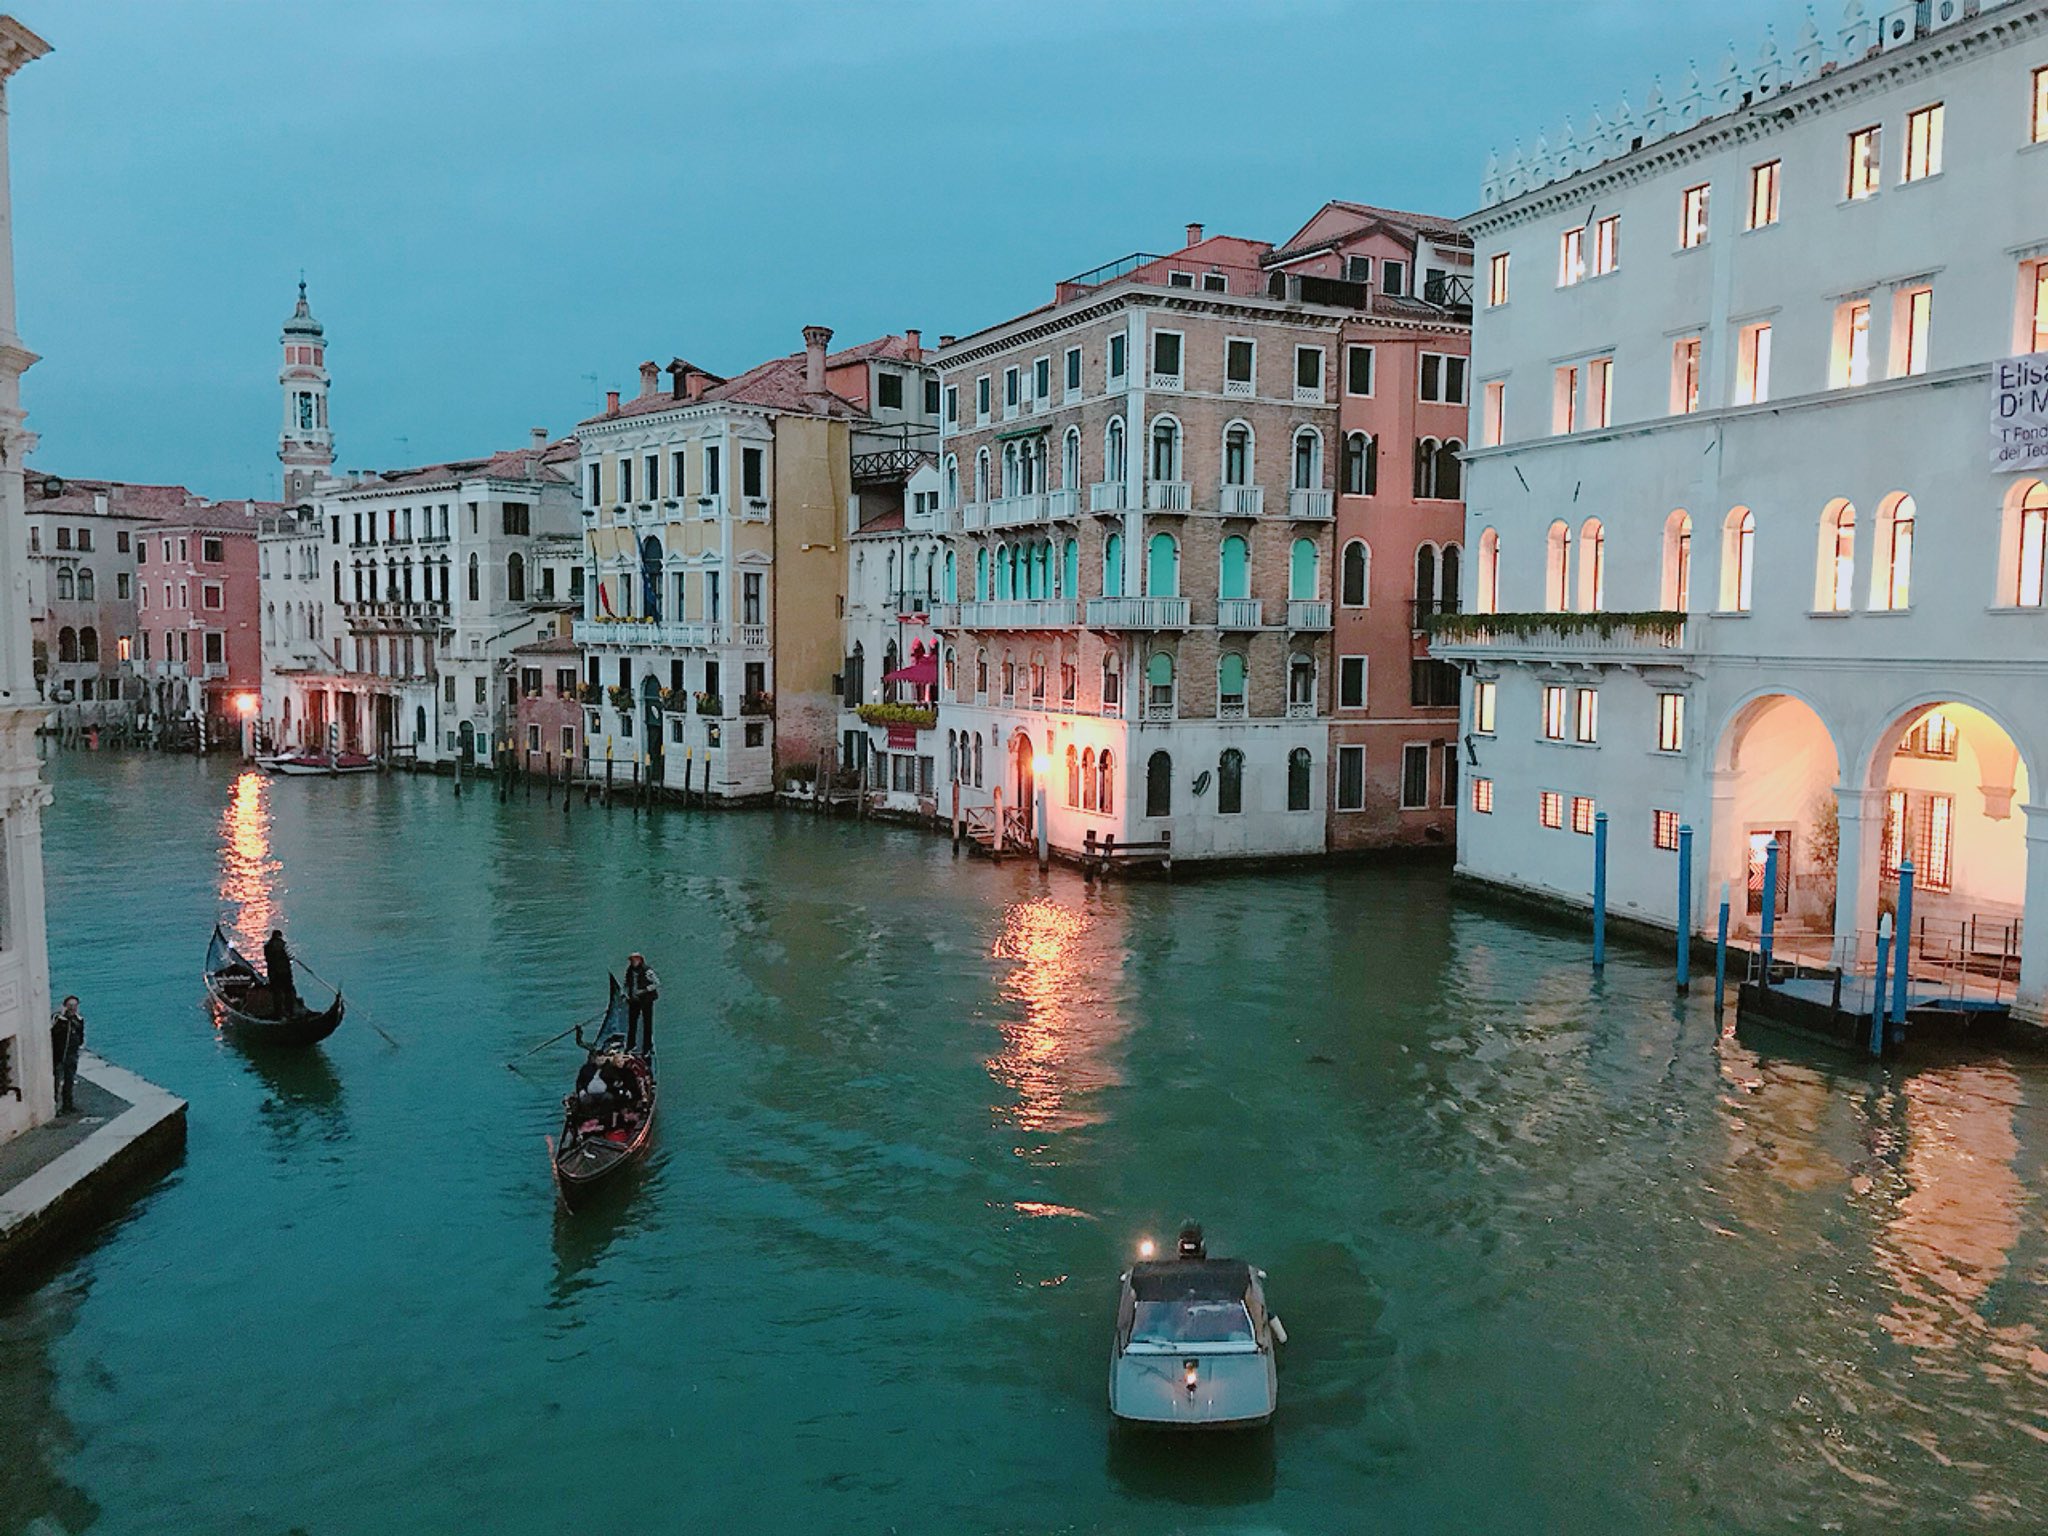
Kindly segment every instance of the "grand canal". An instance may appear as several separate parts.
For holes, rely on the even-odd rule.
[[[573,810],[416,779],[268,782],[217,763],[73,755],[57,762],[47,853],[56,985],[83,994],[96,1047],[191,1100],[189,1156],[130,1216],[29,1293],[0,1299],[0,1530],[264,1533],[660,1530],[804,1532],[2037,1530],[2048,1489],[2048,1068],[2031,1062],[1934,1063],[1892,1072],[1718,1029],[1705,1000],[1675,1006],[1655,958],[1620,952],[1596,985],[1580,941],[1461,903],[1440,870],[1347,869],[1090,888],[1068,873],[964,859],[922,834],[785,816]],[[1266,1443],[1114,1442],[1103,1401],[1115,1277],[1135,1241],[1192,1213],[1221,1248],[1261,1261],[1289,1332],[1278,1427]],[[660,967],[664,1112],[655,1159],[628,1200],[569,1221],[554,1211],[544,1150],[574,1051],[505,1061],[595,1007],[629,945]],[[253,932],[277,919],[353,1003],[341,1033],[299,1060],[256,1060],[217,1040],[201,1008],[197,966],[216,913]]]

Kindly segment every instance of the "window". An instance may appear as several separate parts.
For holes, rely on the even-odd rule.
[[[1369,603],[1370,550],[1362,540],[1352,540],[1345,545],[1341,561],[1341,584],[1340,601],[1344,607],[1366,607]]]
[[[1578,688],[1576,692],[1576,704],[1574,722],[1574,739],[1581,744],[1596,744],[1598,737],[1598,690],[1591,688]]]
[[[1593,276],[1607,275],[1618,269],[1619,215],[1611,215],[1601,219],[1594,225],[1593,236],[1592,271]]]
[[[1754,323],[1741,328],[1739,335],[1737,376],[1735,390],[1735,403],[1739,405],[1761,404],[1769,400],[1769,386],[1772,328],[1769,323]]]
[[[1226,341],[1225,356],[1224,392],[1228,397],[1249,398],[1255,393],[1254,371],[1255,347],[1251,339],[1231,338]]]
[[[1021,369],[1017,366],[1013,365],[1005,369],[1003,377],[1003,401],[1006,417],[1014,412],[1020,403],[1021,393]]]
[[[1903,611],[1909,607],[1913,547],[1917,508],[1913,496],[1900,494],[1890,498],[1880,509],[1874,555],[1872,608],[1885,611]]]
[[[1482,446],[1498,446],[1504,442],[1505,381],[1495,380],[1483,384]]]
[[[1497,685],[1496,680],[1481,680],[1474,683],[1473,690],[1472,729],[1476,734],[1493,735],[1496,729]]]
[[[886,409],[901,409],[903,405],[903,376],[897,373],[878,370],[876,378],[878,407]]]
[[[1192,289],[1195,285],[1194,274],[1183,271],[1169,271],[1169,287],[1185,289]]]
[[[1908,728],[1897,749],[1898,756],[1954,761],[1957,756],[1959,733],[1955,720],[1940,710],[1931,710]]]
[[[1854,555],[1856,515],[1854,505],[1838,498],[1822,514],[1815,606],[1820,611],[1846,612],[1853,608]]]
[[[1909,112],[1906,122],[1906,147],[1902,181],[1910,182],[1940,174],[1942,167],[1944,124],[1944,108],[1940,102]]]
[[[2021,305],[2020,350],[2031,352],[2048,351],[2048,258],[2042,258],[2021,265]]]
[[[1507,303],[1509,298],[1509,284],[1510,252],[1497,252],[1489,258],[1487,301],[1489,307],[1498,307]]]
[[[202,584],[202,606],[204,610],[218,611],[223,608],[223,588],[217,583],[208,582]],[[81,596],[87,595],[85,589],[87,583],[81,581]],[[81,571],[81,578],[89,573]]]
[[[983,375],[976,380],[976,414],[978,423],[985,423],[989,418],[991,407],[991,376]]]
[[[202,539],[202,561],[206,563],[222,563],[224,559],[223,540],[209,537]],[[89,533],[82,530],[80,549],[90,549]]]
[[[1339,658],[1339,707],[1346,709],[1366,709],[1368,657],[1362,656],[1344,656]]]
[[[205,663],[212,665],[224,664],[224,634],[220,631],[208,631],[204,633],[203,656]],[[83,632],[89,637],[93,632],[89,629]]]
[[[765,450],[759,447],[742,447],[742,493],[744,497],[757,500],[764,496]]]
[[[1033,399],[1039,402],[1049,400],[1051,393],[1051,360],[1049,356],[1036,359],[1032,365]]]
[[[1683,194],[1679,243],[1681,249],[1691,249],[1702,245],[1707,241],[1710,185],[1704,184],[1686,189]]]
[[[1345,435],[1342,447],[1343,488],[1346,495],[1370,495],[1376,492],[1377,449],[1375,441],[1364,432],[1352,432]]]
[[[1201,284],[1203,291],[1221,293],[1227,291],[1227,277],[1221,272],[1212,271],[1203,274]]]
[[[1553,387],[1553,433],[1560,436],[1576,430],[1577,422],[1580,371],[1577,365],[1566,365],[1554,368]]]
[[[1749,612],[1751,605],[1754,572],[1755,516],[1749,509],[1738,507],[1731,512],[1724,528],[1721,610],[1725,612]]]
[[[1547,740],[1565,740],[1568,711],[1568,689],[1562,686],[1546,686],[1543,691],[1543,734]]]
[[[1338,811],[1358,811],[1364,808],[1364,783],[1365,749],[1362,745],[1340,745],[1337,750],[1338,769],[1337,806]]]
[[[1562,287],[1575,285],[1585,277],[1585,240],[1587,231],[1584,225],[1564,231],[1561,237],[1558,285]]]
[[[2043,603],[2044,586],[2048,586],[2048,486],[2036,480],[2026,489],[2020,504],[2017,546],[2019,562],[2015,598],[2017,606],[2040,607]]]
[[[1225,652],[1218,661],[1218,687],[1219,715],[1229,717],[1243,717],[1245,703],[1246,669],[1244,656],[1237,652]]]
[[[1542,826],[1549,829],[1561,829],[1563,825],[1563,797],[1558,791],[1542,790],[1539,794],[1539,819]]]
[[[709,497],[722,495],[722,474],[721,451],[718,445],[713,444],[704,446],[703,461],[702,495]]]
[[[1701,338],[1696,336],[1678,339],[1673,346],[1671,385],[1671,413],[1676,414],[1690,414],[1696,412],[1699,405],[1701,370]]]
[[[1383,257],[1381,261],[1382,291],[1389,296],[1403,296],[1407,293],[1408,265],[1406,261]]]
[[[1312,754],[1306,747],[1296,747],[1289,753],[1287,788],[1289,812],[1308,811],[1311,807],[1311,795],[1313,764]]]
[[[1145,816],[1150,817],[1163,817],[1171,814],[1172,765],[1170,755],[1162,750],[1151,754],[1147,764]]]
[[[1847,199],[1860,200],[1875,195],[1880,187],[1881,163],[1881,129],[1875,125],[1851,133],[1848,138]]]
[[[1836,313],[1831,386],[1837,388],[1860,387],[1869,380],[1869,334],[1870,304],[1866,298],[1847,302],[1838,307]]]
[[[1295,350],[1295,381],[1294,398],[1300,402],[1321,402],[1324,396],[1323,368],[1324,354],[1321,348],[1298,346]]]
[[[1595,803],[1590,797],[1574,796],[1572,800],[1572,829],[1577,833],[1589,835],[1594,831],[1595,813]]]
[[[1777,224],[1779,216],[1781,161],[1773,160],[1751,168],[1749,183],[1749,194],[1745,220],[1745,229],[1754,230]]]
[[[1400,797],[1400,809],[1407,810],[1427,808],[1429,803],[1430,760],[1430,746],[1422,743],[1410,743],[1403,746]]]
[[[1124,333],[1111,334],[1108,340],[1107,363],[1107,377],[1112,381],[1123,380],[1127,371],[1126,359],[1128,338]]]
[[[1491,814],[1493,810],[1493,781],[1489,778],[1475,778],[1472,782],[1471,806],[1473,811],[1480,814]]]
[[[1906,291],[1897,299],[1899,331],[1898,348],[1899,366],[1895,369],[1896,376],[1912,376],[1923,374],[1928,367],[1929,335],[1932,295],[1930,288],[1921,287]]]
[[[1587,397],[1586,426],[1596,429],[1607,427],[1611,420],[1611,392],[1613,358],[1593,358],[1587,365]]]
[[[629,502],[633,500],[633,461],[628,457],[622,456],[618,462],[618,474],[619,496],[621,502]],[[374,519],[372,525],[374,542]]]
[[[1375,349],[1369,345],[1352,345],[1346,347],[1346,395],[1358,397],[1370,397],[1374,391]]]
[[[1653,845],[1660,850],[1672,851],[1677,849],[1679,840],[1679,816],[1675,810],[1652,810],[1653,830]]]
[[[1458,404],[1467,404],[1467,359],[1461,356],[1423,352],[1419,360],[1419,397],[1423,402]]]
[[[1243,753],[1233,747],[1220,753],[1218,769],[1218,815],[1240,815],[1243,810]]]
[[[1658,725],[1657,750],[1666,753],[1680,753],[1684,748],[1685,695],[1677,692],[1663,692],[1658,694]]]
[[[1456,664],[1434,659],[1411,660],[1411,704],[1418,707],[1454,707],[1459,703],[1462,677]]]

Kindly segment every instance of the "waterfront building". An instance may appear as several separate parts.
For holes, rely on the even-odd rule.
[[[243,725],[240,698],[256,699],[262,683],[261,598],[257,537],[260,520],[277,512],[277,505],[252,502],[210,503],[195,497],[176,508],[165,508],[154,521],[134,534],[138,637],[132,649],[135,667],[142,677],[142,713],[155,723],[186,719],[202,722],[208,740],[236,739]]]
[[[930,624],[940,601],[945,544],[939,520],[939,477],[935,454],[922,456],[897,496],[876,507],[868,497],[856,498],[849,521],[838,762],[847,775],[864,775],[876,808],[901,813],[934,812],[943,748],[936,748],[938,642]]]
[[[802,349],[725,379],[683,360],[641,364],[639,392],[629,400],[609,392],[604,412],[579,426],[588,581],[575,637],[584,649],[589,771],[680,788],[685,767],[708,762],[710,794],[728,801],[766,797],[788,777],[831,765],[844,692],[842,619],[850,528],[900,506],[911,477],[935,446],[938,388],[916,330],[830,353],[830,328],[807,326]]]
[[[303,705],[312,677],[339,672],[341,639],[345,632],[324,559],[327,524],[312,504],[288,504],[260,519],[257,538],[262,606],[261,718],[266,739],[278,745],[325,745],[307,737]]]
[[[41,814],[51,795],[41,778],[36,734],[47,714],[35,667],[29,603],[10,601],[0,605],[0,1142],[51,1119],[55,1109],[48,1023],[51,1009],[42,860]],[[28,583],[28,521],[24,508],[24,460],[35,445],[20,402],[20,378],[36,359],[22,344],[15,328],[11,195],[7,181],[8,145],[7,83],[21,67],[48,52],[49,45],[11,16],[0,16],[0,589],[13,594]]]
[[[2040,388],[2048,346],[2048,6],[1935,2],[1853,11],[1837,35],[1808,26],[1792,47],[1718,72],[1489,169],[1471,232],[1479,279],[1464,585],[1470,612],[1444,624],[1433,653],[1464,666],[1468,760],[1459,839],[1461,870],[1553,905],[1589,901],[1595,815],[1610,817],[1609,905],[1666,929],[1676,924],[1680,827],[1696,837],[1690,912],[1707,932],[1725,881],[1740,929],[1760,928],[1768,843],[1778,843],[1780,919],[1793,945],[1840,965],[1867,964],[1906,859],[1915,865],[1916,965],[1997,976],[2017,947],[2020,1011],[2039,1019],[2048,982],[2048,674],[2048,434]],[[2004,397],[2037,431],[2031,449],[2001,438],[1999,374],[2029,352],[2034,386]]]
[[[584,758],[584,709],[579,676],[581,649],[569,631],[566,616],[557,619],[558,631],[515,647],[510,655],[506,691],[514,701],[513,742],[521,771],[550,777],[575,770]],[[580,563],[580,539],[575,540]]]
[[[37,682],[60,716],[77,723],[123,723],[133,718],[137,689],[131,682],[140,659],[138,638],[137,537],[159,512],[192,499],[184,488],[69,479],[32,470],[25,475],[26,604]]]
[[[1463,386],[1470,270],[1466,240],[1443,222],[1352,203],[1330,203],[1283,243],[1210,235],[1193,223],[1174,255],[1134,254],[1056,285],[1052,303],[942,347],[942,512],[949,544],[937,617],[947,777],[966,811],[991,820],[1000,804],[1006,840],[1033,841],[1042,773],[1051,847],[1078,853],[1088,836],[1149,843],[1170,836],[1175,859],[1291,855],[1444,836],[1443,748],[1456,723],[1442,683],[1414,698],[1416,556],[1459,541],[1455,394]],[[1415,795],[1401,793],[1408,744],[1425,755]],[[1430,599],[1442,598],[1432,553]]]

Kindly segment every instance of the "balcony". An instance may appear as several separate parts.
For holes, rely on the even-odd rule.
[[[719,627],[704,622],[680,621],[657,622],[626,619],[577,619],[572,622],[572,637],[579,645],[633,647],[706,647],[714,643],[713,631]]]
[[[1047,508],[1047,518],[1052,521],[1072,520],[1079,516],[1079,493],[1074,487],[1049,492],[1046,496]]]
[[[1177,707],[1172,701],[1147,701],[1143,707],[1143,720],[1148,723],[1172,723],[1177,717]]]
[[[1218,628],[1225,630],[1236,631],[1255,630],[1262,627],[1262,600],[1245,598],[1225,598],[1218,601]]]
[[[1120,513],[1127,510],[1127,485],[1122,481],[1094,483],[1090,488],[1090,513]]]
[[[1653,611],[1634,613],[1534,613],[1437,615],[1431,622],[1430,655],[1441,660],[1517,661],[1595,666],[1686,666],[1693,653],[1690,625],[1682,612]]]
[[[1331,604],[1326,600],[1289,600],[1288,605],[1288,630],[1296,632],[1324,631],[1331,629]]]
[[[1226,398],[1249,399],[1255,397],[1255,382],[1251,378],[1236,379],[1225,377],[1223,392]]]
[[[988,504],[987,527],[1008,527],[1045,522],[1047,510],[1047,498],[1041,492],[1004,497]]]
[[[977,601],[939,605],[934,611],[933,626],[942,629],[959,628],[973,630],[998,629],[1036,630],[1068,628],[1077,624],[1079,604],[1071,599],[1011,600]]]
[[[1322,384],[1306,385],[1296,382],[1292,392],[1292,401],[1297,404],[1321,405],[1325,403],[1325,390]]]
[[[1295,488],[1289,490],[1289,516],[1296,519],[1327,520],[1333,516],[1333,493],[1327,489],[1309,489]]]
[[[978,529],[987,525],[989,510],[987,503],[972,502],[961,505],[958,510],[960,527],[964,530]]]
[[[1191,487],[1187,481],[1152,480],[1147,482],[1145,489],[1146,511],[1186,514],[1191,508]]]
[[[1258,486],[1223,485],[1219,490],[1219,510],[1222,517],[1259,518],[1263,512],[1263,488]]]
[[[1314,720],[1317,715],[1317,708],[1313,700],[1289,700],[1285,706],[1285,718],[1291,720]]]
[[[1217,707],[1217,719],[1222,720],[1241,720],[1247,718],[1247,708],[1245,699],[1241,695],[1231,698],[1220,698]]]
[[[1184,376],[1179,372],[1167,372],[1154,370],[1150,375],[1149,388],[1153,390],[1179,392],[1184,388]]]
[[[1148,596],[1144,597],[1107,597],[1088,600],[1086,604],[1086,623],[1089,628],[1120,630],[1174,630],[1187,628],[1189,620],[1189,600],[1185,598]]]

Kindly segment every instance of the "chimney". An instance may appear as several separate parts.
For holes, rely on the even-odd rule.
[[[805,392],[811,396],[825,393],[825,366],[826,350],[833,333],[829,327],[810,325],[802,328],[806,351],[805,368]]]
[[[692,402],[701,399],[710,383],[710,376],[698,368],[689,367],[684,370],[682,378],[682,399]]]
[[[611,390],[606,392],[606,399],[605,416],[618,416],[620,407],[620,395],[618,390]]]
[[[537,426],[530,429],[532,451],[537,454],[542,452],[546,449],[548,442],[548,434],[544,427]]]
[[[649,398],[657,392],[658,387],[659,369],[657,364],[651,360],[642,362],[639,366],[640,383],[639,398]]]
[[[951,346],[956,342],[957,338],[955,335],[948,333],[942,333],[939,340],[939,347],[943,349]]]
[[[911,361],[922,361],[921,329],[910,328],[904,334]]]
[[[94,513],[105,515],[108,510],[108,494],[103,492],[96,492],[93,496]]]
[[[1201,242],[1204,237],[1204,224],[1197,222],[1190,222],[1185,226],[1186,245],[1190,247],[1194,246]]]
[[[670,375],[671,385],[671,398],[678,400],[685,399],[684,377],[687,366],[679,359],[674,359],[664,370]]]

